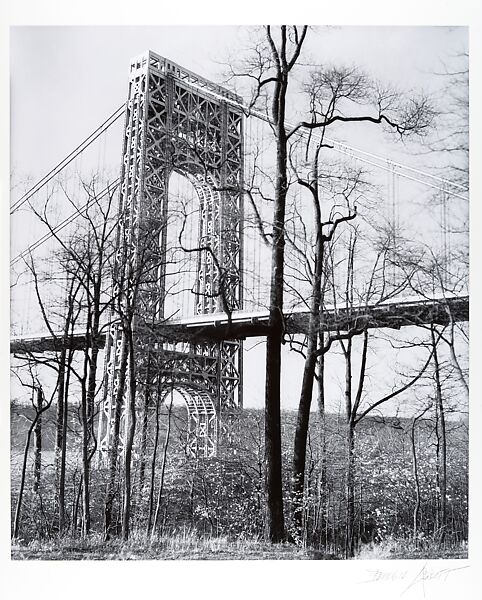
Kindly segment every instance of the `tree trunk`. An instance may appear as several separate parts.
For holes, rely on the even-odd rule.
[[[316,343],[317,335],[315,331],[314,336],[314,345],[312,339],[308,340],[307,355],[304,369],[295,435],[293,458],[293,519],[295,528],[298,533],[301,531],[303,519],[303,504],[305,473],[306,453],[306,449],[314,374],[316,363]]]
[[[287,176],[287,140],[284,128],[285,102],[287,87],[287,78],[280,75],[281,81],[277,82],[273,103],[275,116],[277,153],[276,162],[277,175],[276,180],[273,225],[273,239],[271,263],[270,303],[269,318],[269,332],[267,336],[266,357],[265,418],[265,445],[268,539],[272,542],[281,542],[285,536],[282,484],[281,420],[280,411],[281,345],[283,335],[283,296],[285,236],[284,232],[286,203],[288,185]]]
[[[42,421],[43,397],[42,390],[39,386],[37,390],[36,399],[36,404],[35,409],[38,416],[36,422],[34,430],[34,470],[33,493],[39,493],[41,476],[42,454]]]
[[[91,428],[89,424],[89,411],[88,378],[90,359],[90,350],[87,346],[84,350],[84,357],[83,374],[81,382],[81,394],[80,415],[82,431],[82,474],[83,478],[82,511],[83,515],[82,524],[82,538],[88,536],[90,532],[90,464],[89,447],[91,436]],[[91,338],[92,328],[92,315],[91,306],[89,302],[86,328],[87,336]]]
[[[64,512],[60,505],[61,503],[60,496],[64,495],[63,490],[60,489],[61,469],[61,461],[63,440],[64,404],[65,380],[66,356],[66,348],[64,346],[60,353],[59,364],[59,368],[57,382],[57,402],[56,425],[55,456],[55,475],[59,508],[59,516],[61,511]],[[64,332],[64,339],[66,339],[66,332]]]
[[[411,447],[412,457],[413,473],[415,488],[415,504],[413,512],[413,528],[412,532],[413,538],[413,543],[417,546],[418,536],[418,523],[421,500],[420,491],[420,486],[418,472],[418,467],[416,447],[415,429],[417,418],[412,419],[411,434]]]
[[[324,380],[325,354],[321,354],[318,359],[318,373],[317,377],[318,383],[318,398],[320,451],[320,508],[322,516],[321,523],[325,522],[324,518],[327,510],[326,502],[327,484],[326,427],[325,395]],[[325,526],[324,531],[324,540],[322,537],[322,543],[326,545],[329,527]],[[320,333],[320,347],[324,346],[324,334]]]
[[[412,461],[412,467],[415,489],[415,504],[413,512],[413,521],[412,530],[413,542],[416,546],[418,543],[418,527],[421,504],[421,495],[416,447],[416,424],[418,420],[422,418],[425,413],[429,410],[430,406],[428,406],[418,415],[413,418],[410,433]]]
[[[161,401],[160,392],[160,386],[158,383],[158,388],[156,400],[156,407],[155,430],[154,444],[152,456],[150,477],[149,500],[147,531],[147,536],[151,533],[154,504],[154,496],[155,474],[157,458],[157,453],[159,441],[159,410]]]
[[[171,389],[171,398],[168,413],[168,418],[166,434],[163,447],[161,470],[159,486],[156,507],[153,526],[152,528],[151,537],[154,537],[156,530],[157,530],[161,504],[164,484],[165,470],[167,457],[167,453],[170,435],[172,406],[173,400],[173,394]],[[191,489],[191,503],[192,501],[192,495],[194,483],[194,474],[193,476],[193,485]]]
[[[268,539],[272,542],[281,542],[284,538],[284,520],[282,486],[281,434],[280,399],[281,342],[281,336],[270,334],[267,340],[267,347],[265,411],[265,450],[266,472],[267,510],[267,530]]]
[[[355,544],[354,534],[355,516],[355,458],[354,435],[354,427],[351,419],[347,425],[347,463],[346,486],[346,519],[345,542],[345,558],[351,558],[354,556]]]
[[[136,387],[135,359],[132,335],[129,331],[129,374],[128,429],[126,438],[124,470],[124,501],[122,519],[122,539],[127,542],[130,532],[131,506],[132,494],[131,472],[132,460],[132,454],[136,424],[136,413],[135,409]]]
[[[298,59],[306,33],[306,25],[300,37],[296,36],[296,42],[288,38],[286,26],[281,26],[280,31],[281,41],[278,49],[271,35],[271,29],[267,26],[266,33],[277,75],[272,78],[274,85],[271,108],[271,114],[276,144],[276,174],[273,217],[270,294],[269,299],[269,332],[267,336],[266,357],[265,416],[265,448],[267,515],[267,537],[272,542],[281,542],[285,537],[285,530],[283,506],[281,434],[280,399],[281,353],[281,345],[283,337],[283,299],[286,201],[288,188],[288,173],[287,169],[288,141],[286,130],[286,98],[290,72]],[[295,47],[292,58],[288,60],[287,49],[288,43],[294,43]]]
[[[266,354],[265,420],[265,445],[268,539],[274,543],[282,541],[285,536],[282,485],[282,459],[281,436],[280,395],[281,360],[281,347],[283,323],[282,311],[283,307],[283,281],[284,259],[284,222],[286,195],[286,147],[278,141],[278,147],[277,158],[279,175],[277,179],[276,194],[276,203],[273,232],[274,236],[272,255],[272,268],[270,298],[270,311],[269,318],[270,332],[267,337]]]
[[[72,278],[67,292],[65,318],[63,334],[63,344],[59,359],[57,402],[56,439],[55,450],[55,471],[57,492],[59,533],[62,533],[65,525],[65,490],[66,438],[67,433],[66,396],[68,393],[69,384],[70,368],[72,357],[72,350],[67,357],[67,344],[69,337],[69,331],[73,327],[74,285],[74,279]]]
[[[89,479],[90,475],[89,470],[89,447],[88,449],[89,432],[87,410],[87,398],[84,387],[81,398],[81,412],[82,434],[82,468],[83,482],[82,505],[83,514],[82,527],[82,537],[86,537],[90,531],[90,492]]]
[[[313,174],[310,189],[312,193],[315,210],[316,238],[315,253],[315,262],[311,293],[311,299],[309,329],[307,336],[307,346],[300,397],[294,443],[293,464],[293,519],[296,532],[301,531],[303,514],[303,502],[307,439],[315,373],[319,336],[322,290],[321,286],[323,262],[323,250],[324,240],[322,230],[322,216],[318,193],[318,147],[313,164]]]
[[[142,408],[141,429],[139,455],[139,475],[138,498],[137,502],[141,507],[142,505],[145,480],[146,462],[146,455],[148,431],[148,421],[150,405],[150,391],[151,369],[151,357],[149,353],[147,360],[146,383],[144,387],[144,400]]]
[[[65,485],[66,463],[67,440],[68,420],[68,402],[70,379],[70,367],[73,356],[73,351],[71,351],[67,360],[67,369],[65,379],[65,388],[63,398],[62,430],[61,439],[59,473],[58,488],[58,515],[59,533],[62,534],[65,528]]]
[[[104,505],[104,534],[105,540],[109,540],[112,533],[112,529],[114,502],[116,491],[115,489],[120,435],[120,426],[122,410],[124,399],[124,394],[126,379],[126,374],[128,351],[126,340],[123,334],[120,361],[118,371],[118,386],[115,400],[114,415],[114,420],[112,436],[112,440],[110,445],[108,475]]]
[[[345,539],[345,558],[351,558],[354,553],[354,471],[355,467],[354,462],[354,432],[355,426],[352,402],[352,340],[349,339],[344,353],[345,357],[345,406],[346,428],[346,450],[347,454],[346,471],[346,516]]]
[[[437,469],[439,488],[440,521],[439,524],[442,530],[441,540],[445,537],[446,521],[446,452],[446,429],[444,405],[442,391],[440,375],[440,367],[435,336],[435,328],[433,325],[431,330],[433,349],[433,355],[435,372],[436,398],[438,421],[437,427],[438,433],[437,458]]]
[[[12,539],[18,538],[19,532],[23,499],[26,477],[26,473],[28,458],[28,456],[32,434],[36,426],[38,418],[41,416],[37,411],[35,417],[30,426],[27,433],[27,437],[25,445],[23,458],[19,492],[18,496],[14,519]]]

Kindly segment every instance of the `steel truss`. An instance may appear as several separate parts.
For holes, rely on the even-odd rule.
[[[113,431],[120,431],[121,447],[127,430],[127,410],[125,378],[129,331],[133,331],[137,380],[136,401],[140,406],[144,395],[156,386],[175,387],[185,400],[189,414],[188,450],[191,455],[212,456],[216,454],[220,417],[242,406],[241,340],[211,341],[171,346],[154,334],[151,324],[168,317],[164,313],[169,183],[169,177],[174,171],[189,179],[197,192],[200,204],[199,244],[197,248],[196,315],[240,310],[242,306],[241,281],[242,246],[240,229],[243,215],[242,199],[243,123],[240,98],[220,87],[151,52],[131,61],[123,145],[116,266],[113,293],[124,313],[124,325],[116,323],[111,326],[106,343],[106,384],[99,426],[99,449],[102,457],[111,449]],[[122,404],[116,412],[117,401]]]

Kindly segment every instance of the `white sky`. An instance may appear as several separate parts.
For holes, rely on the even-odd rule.
[[[11,158],[14,167],[21,171],[43,173],[64,156],[93,130],[126,99],[128,66],[131,58],[149,49],[178,63],[183,66],[212,80],[219,81],[223,63],[231,53],[238,56],[246,37],[242,27],[102,27],[14,27],[11,31]],[[340,28],[320,28],[309,35],[305,57],[315,63],[355,64],[383,81],[392,82],[407,90],[422,87],[431,91],[443,82],[432,73],[442,70],[442,62],[467,49],[467,28],[414,27]]]
[[[115,598],[154,597],[168,594],[177,597],[225,597],[227,584],[231,600],[259,597],[263,594],[272,597],[328,596],[379,599],[398,597],[476,598],[480,588],[481,520],[476,511],[471,512],[471,559],[457,563],[408,561],[402,563],[353,561],[348,566],[342,562],[293,564],[241,563],[231,566],[213,563],[102,564],[102,569],[79,569],[80,565],[61,563],[16,564],[8,561],[8,546],[2,546],[4,560],[2,586],[8,598],[61,598],[60,584],[72,599],[85,597],[86,589],[93,584],[100,597],[106,594]],[[220,30],[212,31],[196,44],[173,31],[155,32],[123,30],[122,35],[90,36],[90,42],[78,47],[78,35],[62,35],[44,45],[30,37],[30,51],[12,79],[12,158],[22,171],[43,171],[60,158],[125,99],[128,58],[149,48],[209,77],[206,59],[231,42],[231,38],[220,39]],[[275,21],[309,22],[375,25],[422,24],[471,25],[471,34],[472,72],[472,107],[480,106],[482,41],[480,3],[472,0],[445,2],[430,0],[407,0],[401,4],[380,0],[292,3],[289,14],[281,3],[245,0],[242,4],[220,2],[213,9],[208,3],[129,2],[103,2],[89,0],[73,3],[66,2],[18,0],[9,2],[5,25],[13,24],[172,23],[255,23]],[[380,37],[372,35],[361,44],[336,49],[340,53],[348,53],[358,62],[367,60],[383,72],[392,71],[394,65],[422,79],[427,65],[425,58],[434,48],[443,49],[442,33],[433,31],[439,41],[435,44],[406,44],[402,52],[394,36],[382,43]],[[2,183],[4,213],[1,250],[3,261],[4,298],[8,297],[8,168],[4,165]],[[3,401],[1,410],[2,432],[2,490],[8,490],[8,403]],[[473,198],[480,198],[480,136],[473,135],[472,147],[473,161],[471,188]],[[472,456],[480,456],[480,431],[480,401],[472,405]],[[473,345],[471,390],[480,392],[480,350]],[[472,302],[481,306],[480,274],[473,270],[471,292]],[[8,540],[9,521],[8,499],[2,498],[2,539]],[[471,501],[477,503],[475,482],[480,486],[480,466],[477,461],[471,475]],[[2,314],[3,338],[8,341],[8,305],[5,301]],[[482,131],[479,111],[474,111],[471,118],[472,131]],[[480,223],[480,202],[472,202],[472,223]],[[2,37],[4,56],[8,55],[9,30],[4,26]],[[3,131],[8,132],[8,103],[4,94]],[[8,89],[8,66],[3,62],[3,88]],[[472,330],[479,331],[480,321],[475,313],[471,323]],[[2,140],[4,157],[9,153],[7,136]],[[373,570],[386,575],[374,583]],[[472,255],[479,250],[474,234]],[[20,35],[12,35],[12,44],[20,43]],[[423,581],[417,580],[422,568],[427,575]],[[415,69],[409,67],[415,56],[419,61]],[[4,367],[8,363],[6,341],[4,351]],[[72,585],[81,575],[83,585]],[[21,57],[12,56],[12,68]],[[446,39],[455,39],[452,34],[443,33]],[[1,379],[6,390],[8,376]]]

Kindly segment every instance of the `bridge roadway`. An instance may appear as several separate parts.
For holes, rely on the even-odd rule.
[[[398,329],[405,326],[422,325],[431,323],[445,325],[452,321],[469,321],[469,296],[426,299],[413,299],[395,300],[348,309],[330,306],[324,308],[321,328],[323,332],[346,331],[353,328],[389,328]],[[172,319],[154,324],[154,333],[159,342],[197,342],[233,339],[244,339],[248,337],[266,336],[269,331],[269,315],[267,310],[250,312],[244,311],[233,312],[230,317],[225,313],[204,314],[188,318]],[[10,352],[16,354],[39,353],[59,350],[63,345],[61,332],[57,335],[41,334],[26,336],[12,337],[10,341]],[[307,333],[309,321],[309,312],[306,307],[292,309],[285,314],[284,324],[286,333],[291,334]],[[74,332],[67,345],[77,350],[83,349],[88,342],[85,332]],[[104,346],[106,337],[104,333],[100,337],[100,345]]]

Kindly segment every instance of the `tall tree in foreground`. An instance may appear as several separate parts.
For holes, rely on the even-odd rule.
[[[266,109],[275,140],[276,152],[276,165],[274,183],[271,264],[271,276],[269,300],[269,329],[266,348],[265,427],[265,446],[267,509],[267,536],[271,542],[281,542],[285,536],[285,529],[282,488],[280,400],[281,349],[283,335],[283,300],[285,233],[285,219],[288,188],[288,138],[286,118],[288,88],[294,68],[300,56],[307,32],[307,26],[281,26],[277,32],[270,26],[266,26],[264,33],[264,40],[256,46],[252,62],[247,61],[247,71],[245,75],[256,80],[252,106],[264,95],[265,88],[272,88]]]
[[[274,83],[272,101],[271,116],[276,143],[276,173],[273,218],[273,227],[269,313],[269,332],[267,337],[266,354],[265,425],[266,480],[268,517],[267,523],[269,539],[274,543],[283,540],[285,534],[282,489],[280,405],[281,347],[283,333],[283,290],[284,280],[285,216],[288,187],[288,137],[286,129],[286,102],[290,74],[299,57],[307,30],[307,25],[300,30],[295,26],[288,28],[282,25],[276,42],[269,25],[266,29],[266,35],[271,52],[271,59],[274,65],[274,73],[260,82],[259,87],[270,82]]]

